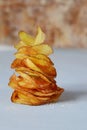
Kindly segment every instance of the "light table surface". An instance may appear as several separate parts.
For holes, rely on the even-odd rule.
[[[58,85],[64,88],[65,90],[64,92],[59,99],[60,100],[56,103],[39,106],[31,106],[16,104],[12,103],[10,100],[11,95],[13,91],[8,85],[9,80],[10,76],[15,72],[10,67],[10,66],[12,62],[15,57],[13,55],[15,51],[16,50],[9,48],[11,49],[0,49],[0,130],[87,130],[87,50],[85,49],[54,49],[54,53],[50,56],[55,65],[58,75],[56,79]]]

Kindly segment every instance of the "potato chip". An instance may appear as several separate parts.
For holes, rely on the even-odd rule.
[[[37,45],[29,47],[25,46],[21,47],[18,49],[18,53],[26,54],[27,55],[32,55],[30,56],[40,54],[47,55],[47,56],[51,54],[53,52],[49,45],[43,44],[45,45],[41,44],[39,45]]]
[[[40,27],[38,27],[38,32],[35,39],[34,44],[35,45],[43,43],[45,39],[45,35],[42,31]]]
[[[26,44],[22,41],[21,41],[13,47],[17,48],[15,49],[18,49],[24,46],[27,46],[27,44]]]
[[[29,48],[34,51],[38,54],[43,54],[48,56],[49,55],[53,53],[53,51],[51,47],[49,45],[45,44],[39,44],[41,45],[36,45]]]
[[[26,44],[24,45],[29,45],[29,46],[33,45],[35,39],[33,37],[22,31],[21,32],[20,30],[19,35],[20,40],[24,42]]]

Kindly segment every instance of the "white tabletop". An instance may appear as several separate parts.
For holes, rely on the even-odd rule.
[[[15,71],[10,68],[10,65],[14,58],[13,54],[15,51],[8,48],[9,49],[0,49],[0,130],[87,130],[87,50],[75,49],[62,49],[54,50],[54,54],[51,55],[51,59],[52,59],[54,63],[58,73],[56,80],[59,86],[63,87],[65,90],[63,94],[61,96],[58,102],[53,104],[38,106],[29,106],[25,105],[15,104],[10,101],[10,97],[12,93],[13,90],[9,87],[8,86],[9,78],[13,73]]]

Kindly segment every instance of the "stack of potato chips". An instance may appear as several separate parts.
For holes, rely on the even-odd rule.
[[[9,82],[9,86],[13,88],[14,90],[14,91],[11,98],[12,102],[24,104],[31,105],[39,105],[43,104],[57,101],[58,98],[64,90],[64,89],[59,87],[56,85],[56,81],[54,79],[56,76],[56,70],[53,63],[48,56],[52,53],[52,51],[51,47],[47,44],[43,44],[45,39],[45,35],[42,31],[40,27],[38,27],[38,31],[36,37],[33,37],[24,32],[23,31],[19,32],[19,36],[20,40],[18,44],[14,47],[18,50],[17,51],[15,54],[16,59],[15,59],[11,65],[11,67],[13,70],[14,68],[17,73],[12,75]]]

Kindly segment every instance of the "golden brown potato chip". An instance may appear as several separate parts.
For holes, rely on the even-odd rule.
[[[33,45],[35,39],[33,37],[22,31],[19,32],[19,37],[21,40],[22,41],[27,45],[30,45],[28,46]]]
[[[50,58],[43,54],[38,54],[32,57],[34,57],[40,59],[45,60],[51,64],[54,65],[54,64],[50,59]]]
[[[38,31],[36,37],[35,38],[34,45],[40,44],[44,42],[45,38],[45,35],[42,31],[40,27],[38,27]]]
[[[53,53],[53,51],[51,47],[49,45],[45,44],[39,44],[41,45],[37,45],[30,47],[30,49],[35,51],[36,52],[38,53],[36,54],[43,54],[48,56],[49,55]]]
[[[64,90],[60,90],[60,92],[54,95],[46,97],[42,96],[43,97],[36,96],[28,92],[28,93],[24,91],[22,92],[18,91],[14,91],[11,98],[12,102],[23,104],[28,105],[39,105],[52,102],[56,102],[63,91]]]
[[[34,71],[28,68],[23,67],[19,67],[15,69],[16,72],[20,72],[18,71],[26,73],[31,76],[36,76],[41,78],[47,82],[50,83],[54,82],[50,80],[44,75],[43,74],[36,71]]]
[[[27,55],[32,55],[30,56],[40,54],[48,55],[52,53],[53,52],[50,46],[46,44],[42,45],[44,44],[39,44],[41,45],[29,46],[31,47],[25,46],[21,47],[18,49],[18,53],[26,54]]]
[[[18,49],[24,46],[26,46],[28,45],[23,42],[24,41],[19,41],[19,43],[14,46],[17,50]]]
[[[15,52],[15,57],[19,59],[24,59],[25,58],[32,57],[45,61],[47,61],[49,64],[54,65],[52,61],[51,61],[49,57],[48,57],[43,54],[32,55],[32,56],[28,54],[27,55],[19,52],[17,52],[16,54]]]
[[[30,60],[39,68],[44,72],[42,73],[44,73],[49,76],[50,74],[50,76],[54,76],[55,78],[56,74],[56,71],[52,64],[51,64],[47,61],[42,59],[38,59],[34,57],[29,57]]]

